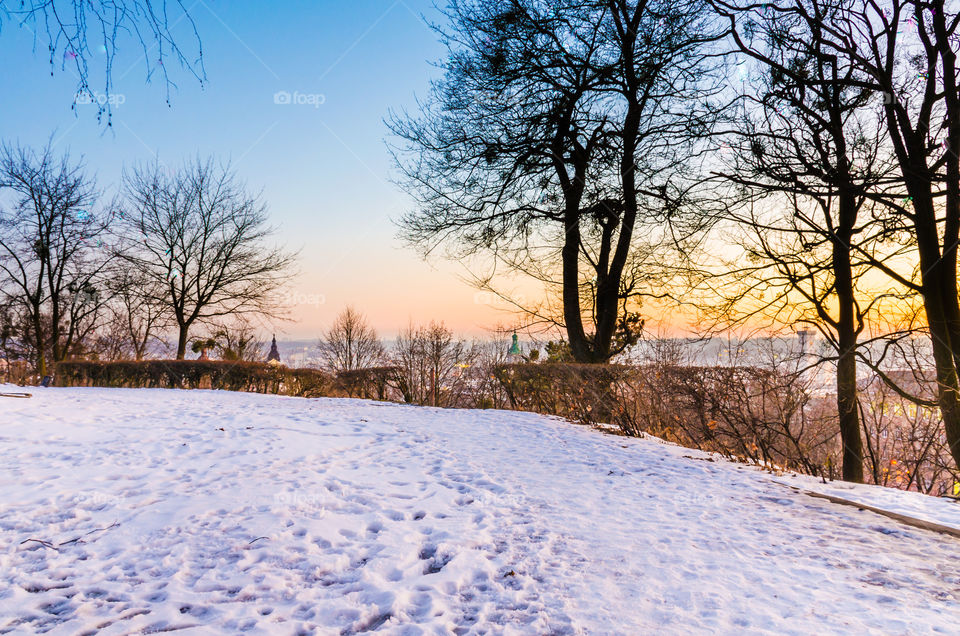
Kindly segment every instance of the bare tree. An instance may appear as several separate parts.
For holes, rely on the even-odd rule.
[[[319,344],[320,353],[325,362],[325,366],[332,372],[352,371],[378,365],[384,359],[384,348],[374,329],[369,325],[365,317],[349,305],[339,314],[330,328],[322,337]]]
[[[200,37],[189,11],[182,0],[125,0],[118,2],[107,0],[0,0],[0,28],[5,18],[18,26],[26,25],[35,35],[35,39],[43,42],[48,53],[51,70],[72,68],[78,78],[75,104],[87,99],[98,105],[98,118],[105,114],[109,125],[113,91],[113,68],[117,53],[130,43],[142,50],[142,59],[146,65],[148,82],[158,71],[163,80],[169,104],[170,89],[176,86],[168,75],[168,62],[172,58],[202,83],[205,78]],[[91,86],[91,59],[98,48],[104,67],[104,98],[100,99]],[[182,21],[195,38],[196,54],[184,52],[174,35],[174,30]]]
[[[426,326],[409,326],[398,335],[393,352],[394,363],[398,370],[400,390],[407,402],[436,406],[450,406],[459,404],[470,387],[471,377],[468,370],[478,355],[464,340],[456,338],[452,332],[441,323],[432,322]]]
[[[741,122],[720,157],[733,155],[716,173],[734,188],[726,215],[734,220],[746,257],[727,274],[734,303],[745,299],[750,307],[738,318],[755,320],[760,314],[778,324],[816,326],[833,346],[840,435],[843,447],[843,479],[858,482],[863,481],[863,457],[857,401],[857,354],[859,337],[871,312],[875,312],[886,295],[873,293],[860,282],[871,269],[860,255],[885,239],[882,225],[869,215],[872,194],[896,179],[894,165],[885,154],[882,131],[877,125],[879,99],[859,85],[862,71],[836,53],[823,33],[825,25],[842,16],[843,1],[793,0],[773,6],[716,2],[718,12],[730,22],[730,37],[740,70],[750,70],[750,82],[740,90]],[[728,321],[734,314],[729,305],[723,307],[723,315]]]
[[[160,342],[160,336],[167,325],[168,318],[165,314],[164,304],[159,301],[163,291],[158,282],[149,280],[142,272],[121,269],[108,283],[113,293],[113,299],[109,308],[111,315],[111,329],[123,343],[119,350],[131,355],[135,360],[142,360],[147,354],[151,345]]]
[[[470,360],[465,362],[468,378],[470,399],[468,403],[471,408],[506,408],[509,403],[508,396],[502,384],[496,377],[495,373],[497,369],[510,361],[509,347],[512,343],[512,331],[504,326],[498,325],[490,331],[487,338],[474,341],[470,349]],[[532,360],[539,359],[539,350],[528,353],[528,358]]]
[[[922,294],[939,388],[937,397],[953,459],[960,465],[960,303],[957,280],[957,246],[960,241],[960,69],[957,65],[955,47],[960,28],[960,15],[956,7],[944,1],[897,0],[888,4],[878,4],[869,0],[857,0],[841,4],[832,20],[824,22],[821,36],[829,49],[859,71],[856,86],[883,98],[881,124],[900,172],[900,188],[876,194],[874,198],[886,206],[891,232],[908,235],[916,249],[918,264],[916,271],[906,276],[881,262],[872,261],[872,265],[906,288]]]
[[[928,493],[940,496],[950,494],[953,485],[960,476],[952,459],[942,431],[942,424],[936,407],[919,405],[893,391],[889,383],[874,377],[862,387],[860,409],[864,426],[865,456],[872,483]],[[912,393],[922,395],[935,404],[936,382],[927,380],[917,384],[912,372],[894,373],[900,385],[910,388]]]
[[[706,130],[716,109],[700,107],[712,92],[704,82],[711,72],[700,47],[708,40],[699,2],[566,1],[547,4],[530,0],[475,0],[451,4],[448,28],[440,33],[449,50],[443,79],[436,84],[431,99],[417,116],[394,116],[389,125],[401,142],[395,153],[403,174],[402,185],[417,199],[418,209],[403,219],[404,236],[427,253],[444,243],[456,257],[483,256],[515,272],[523,272],[560,293],[560,310],[522,307],[537,319],[563,326],[574,357],[581,362],[603,362],[636,341],[641,323],[629,301],[641,295],[639,270],[655,267],[655,261],[637,262],[638,227],[644,223],[656,225],[678,218],[685,199],[684,168],[692,153],[689,141]],[[477,276],[482,287],[490,284],[491,274]]]
[[[68,154],[57,158],[49,145],[39,152],[5,143],[0,150],[0,191],[4,192],[7,204],[0,211],[0,291],[14,313],[19,314],[25,327],[24,342],[30,346],[38,372],[43,375],[48,373],[50,363],[64,360],[91,331],[107,297],[101,283],[109,260],[95,245],[105,231],[106,224],[92,208],[98,199],[94,183],[85,173],[82,164],[72,162]]]
[[[178,330],[177,359],[184,359],[191,326],[223,317],[255,314],[276,316],[280,310],[275,294],[289,278],[295,255],[264,244],[274,231],[267,225],[267,211],[259,196],[250,195],[228,166],[217,165],[211,160],[195,160],[174,173],[167,173],[159,164],[135,169],[124,177],[127,212],[121,212],[116,227],[120,237],[119,257],[143,277]]]
[[[241,317],[235,320],[214,325],[211,329],[211,338],[216,344],[217,352],[222,360],[233,361],[262,361],[265,357],[263,352],[264,342],[259,339],[256,328],[247,320]]]
[[[0,308],[0,354],[6,362],[25,359],[29,358],[32,350],[27,341],[29,337],[29,328],[22,314],[16,310],[15,304],[6,300]]]

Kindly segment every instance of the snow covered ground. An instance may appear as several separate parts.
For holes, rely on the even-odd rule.
[[[32,400],[0,399],[0,633],[117,634],[163,632],[189,628],[187,633],[332,634],[377,631],[394,634],[953,633],[960,624],[960,540],[796,492],[775,481],[813,487],[815,480],[775,476],[653,440],[622,439],[538,415],[497,411],[453,411],[351,400],[312,400],[224,392],[35,388]],[[919,495],[859,487],[841,490],[844,498],[869,497],[960,527],[960,505]]]

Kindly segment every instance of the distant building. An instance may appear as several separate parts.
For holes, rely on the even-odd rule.
[[[275,336],[275,334],[272,339],[271,349],[268,355],[267,361],[270,362],[280,363],[280,357]]]
[[[510,348],[508,349],[507,356],[508,362],[513,363],[518,363],[524,361],[518,340],[518,335],[514,332],[512,335],[512,342]]]

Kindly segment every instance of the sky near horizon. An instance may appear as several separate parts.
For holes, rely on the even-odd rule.
[[[394,170],[384,143],[387,133],[383,120],[389,110],[414,106],[416,96],[424,97],[444,51],[426,22],[442,19],[430,0],[303,1],[264,3],[199,0],[184,3],[196,23],[202,42],[206,81],[203,85],[169,59],[166,64],[176,85],[167,106],[164,84],[157,76],[147,83],[143,51],[130,43],[117,53],[113,75],[115,100],[110,128],[96,119],[97,106],[83,103],[71,109],[77,86],[76,74],[57,65],[52,74],[43,40],[35,41],[31,30],[5,18],[0,28],[0,88],[0,139],[41,148],[50,139],[57,149],[81,156],[104,190],[116,191],[123,168],[157,160],[174,166],[197,156],[227,159],[252,191],[261,191],[278,231],[275,240],[301,252],[298,275],[287,295],[293,321],[274,325],[279,337],[315,338],[348,303],[363,311],[386,337],[412,322],[440,320],[459,333],[479,336],[499,323],[513,324],[512,316],[462,280],[467,271],[459,264],[437,258],[426,261],[398,239],[395,221],[412,203],[390,180]],[[91,74],[91,88],[102,95],[103,75]],[[184,49],[195,50],[191,34],[183,30]]]

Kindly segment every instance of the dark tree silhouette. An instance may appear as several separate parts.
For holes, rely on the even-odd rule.
[[[422,405],[449,406],[462,397],[470,380],[464,372],[473,362],[478,353],[463,340],[454,336],[453,332],[442,323],[432,322],[428,325],[410,325],[399,333],[394,345],[391,358],[396,368],[397,383],[406,401]]]
[[[385,353],[382,343],[374,330],[360,312],[348,306],[336,318],[331,326],[324,334],[319,343],[320,353],[327,369],[335,373],[357,370],[378,365],[383,361]]]
[[[388,124],[401,141],[395,151],[404,186],[418,201],[418,209],[402,220],[405,237],[428,253],[444,243],[458,259],[480,255],[560,289],[561,309],[553,317],[526,306],[537,318],[553,319],[565,329],[574,358],[587,362],[605,361],[636,340],[640,320],[626,304],[639,293],[637,224],[663,222],[681,207],[681,169],[691,153],[689,138],[705,131],[710,118],[700,109],[710,92],[704,81],[711,76],[700,47],[708,40],[698,2],[563,1],[546,4],[529,0],[475,0],[451,4],[448,28],[439,31],[449,50],[444,76],[419,114],[394,116]],[[489,275],[479,275],[480,283],[489,284]]]
[[[150,284],[160,291],[154,300],[162,305],[178,330],[177,359],[184,359],[190,328],[196,323],[224,317],[256,314],[276,316],[280,310],[275,294],[289,278],[295,256],[263,243],[273,232],[267,224],[267,211],[259,197],[248,194],[229,167],[196,160],[169,174],[159,165],[140,167],[124,176],[125,211],[118,212],[115,227],[120,245],[117,255]]]
[[[96,245],[105,231],[105,222],[93,208],[98,196],[93,180],[85,174],[83,164],[73,162],[68,155],[55,156],[49,145],[39,152],[5,143],[0,149],[0,192],[4,195],[0,209],[0,290],[6,303],[20,318],[19,323],[25,326],[25,338],[33,354],[38,372],[42,375],[48,374],[50,363],[63,360],[88,334],[107,297],[101,281],[109,260]]]
[[[121,261],[121,267],[108,278],[108,285],[111,289],[112,301],[109,306],[113,330],[118,335],[121,350],[131,353],[136,360],[142,360],[147,354],[152,343],[160,340],[161,333],[168,325],[169,316],[166,315],[164,304],[157,300],[163,296],[163,288],[158,281],[152,280],[141,272],[124,267]]]
[[[903,285],[922,294],[929,332],[938,388],[938,401],[951,454],[960,466],[960,304],[957,281],[957,245],[960,238],[960,72],[954,47],[960,32],[960,13],[955,5],[939,0],[926,1],[900,0],[881,5],[867,0],[859,0],[842,5],[842,13],[824,26],[823,35],[836,54],[858,69],[860,86],[883,97],[882,125],[901,174],[902,191],[896,199],[882,198],[896,228],[909,230],[920,262],[916,276],[905,276],[877,261],[873,264]]]
[[[746,317],[761,313],[781,324],[804,323],[818,327],[835,351],[837,370],[836,382],[839,426],[843,452],[843,479],[858,482],[863,481],[863,456],[857,402],[857,347],[867,317],[886,297],[881,294],[862,302],[867,290],[857,293],[857,283],[869,269],[859,254],[884,236],[868,216],[865,220],[860,210],[871,205],[870,196],[897,178],[883,148],[882,132],[877,126],[879,98],[859,85],[861,71],[837,55],[823,36],[823,25],[839,18],[838,2],[796,0],[764,7],[717,2],[714,7],[729,21],[731,40],[741,68],[752,70],[741,91],[742,124],[723,149],[732,160],[716,174],[737,187],[728,214],[747,234],[743,243],[749,259],[729,272],[739,279],[750,273],[751,284],[735,286],[733,300],[748,294],[755,302]]]

